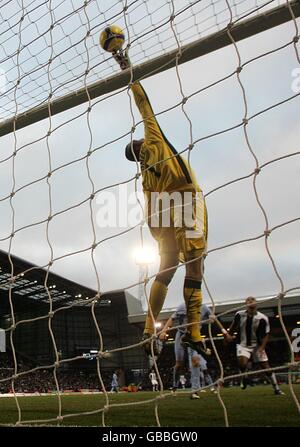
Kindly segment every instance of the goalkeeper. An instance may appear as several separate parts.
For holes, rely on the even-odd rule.
[[[139,162],[141,167],[142,183],[146,204],[146,217],[149,228],[152,235],[158,243],[161,261],[159,271],[151,287],[148,313],[146,319],[143,337],[143,341],[150,340],[144,343],[144,348],[147,354],[151,356],[151,338],[154,333],[154,323],[162,308],[171,281],[180,262],[187,262],[183,293],[186,306],[188,327],[186,333],[182,338],[182,345],[191,348],[206,357],[206,350],[202,341],[199,326],[202,300],[201,285],[203,266],[203,256],[206,250],[207,238],[207,213],[203,194],[190,167],[167,139],[163,133],[157,121],[148,98],[143,88],[139,82],[134,82],[131,87],[135,102],[144,121],[144,139],[134,140],[127,144],[125,151],[126,158],[133,162]],[[114,57],[124,71],[130,64],[128,57],[122,51],[114,52]],[[181,199],[179,206],[170,199],[166,207],[160,197],[176,197]],[[153,343],[154,355],[157,355],[156,343]],[[169,212],[169,223],[165,217]],[[183,218],[189,214],[191,218]]]

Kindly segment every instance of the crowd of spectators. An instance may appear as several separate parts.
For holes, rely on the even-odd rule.
[[[95,362],[94,367],[85,369],[60,367],[55,369],[51,368],[41,367],[31,372],[36,366],[29,361],[17,354],[17,377],[13,380],[15,372],[15,365],[14,358],[11,352],[0,353],[0,394],[6,393],[10,393],[14,390],[17,393],[49,393],[57,391],[57,387],[62,392],[69,392],[67,391],[79,392],[83,390],[102,391],[101,384],[97,371]],[[160,376],[165,389],[171,389],[173,384],[173,372],[170,366],[174,364],[173,349],[164,349],[163,353],[158,359],[158,367],[160,372]],[[149,378],[149,370],[141,370],[140,375],[132,380],[128,378],[120,387],[127,386],[134,383],[139,390],[151,390],[152,388]],[[222,359],[223,363],[225,376],[235,375],[239,373],[233,351],[227,358]],[[107,391],[110,391],[112,375],[115,370],[101,368],[101,377]],[[208,364],[209,370],[213,380],[216,380],[219,376],[219,367],[214,358]],[[238,386],[240,382],[238,377],[224,382],[224,386]],[[265,379],[262,375],[255,375],[253,378],[253,384],[264,383]],[[186,387],[190,387],[190,374],[188,368],[185,368],[185,376],[187,380]],[[122,376],[126,378],[126,372]],[[281,382],[284,378],[279,378]]]
[[[40,368],[34,371],[29,371],[36,367],[29,362],[22,360],[18,357],[17,363],[18,367],[17,372],[20,375],[12,381],[15,372],[13,356],[9,354],[0,353],[0,394],[12,392],[13,386],[16,393],[49,393],[57,390],[57,382],[60,392],[69,391],[78,392],[82,390],[101,390],[101,384],[96,369],[92,371],[75,369],[65,369],[57,368],[54,375],[54,368]],[[110,390],[110,384],[112,372],[113,371],[101,371],[101,377],[106,387]],[[57,380],[56,384],[55,376]]]

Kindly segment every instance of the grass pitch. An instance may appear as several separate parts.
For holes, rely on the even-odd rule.
[[[287,394],[283,396],[274,396],[271,386],[258,386],[243,391],[238,388],[231,388],[222,390],[222,396],[228,411],[229,422],[230,426],[279,426],[283,427],[300,426],[300,415],[286,385],[281,388]],[[158,400],[158,409],[161,425],[165,427],[211,427],[224,426],[224,419],[223,410],[218,399],[217,395],[209,392],[200,394],[200,400],[191,400],[188,394],[179,392],[175,395],[167,393],[165,398]],[[109,394],[109,401],[113,406],[105,414],[105,420],[106,426],[119,427],[156,426],[155,411],[155,402],[141,403],[146,400],[151,400],[158,396],[158,393],[146,392],[130,393]],[[96,411],[102,408],[105,403],[105,397],[101,394],[98,395],[62,395],[62,415],[73,414],[78,416],[66,417],[60,425],[85,426],[102,426],[102,412],[89,415],[79,415],[79,413]],[[50,395],[43,397],[36,396],[18,398],[22,413],[22,421],[40,421],[57,417],[58,411],[58,398]],[[15,424],[18,419],[18,413],[14,398],[5,398],[0,398],[0,424]],[[300,385],[295,386],[296,394],[300,400]],[[133,405],[117,407],[113,404],[129,404]],[[46,424],[56,424],[55,421]]]

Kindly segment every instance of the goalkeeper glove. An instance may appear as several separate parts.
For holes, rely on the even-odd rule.
[[[131,66],[131,64],[127,51],[125,51],[121,49],[122,50],[117,50],[111,53],[116,61],[120,66],[121,70],[125,70]]]

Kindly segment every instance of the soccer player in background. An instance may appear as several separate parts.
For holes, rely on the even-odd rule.
[[[146,353],[151,356],[151,338],[155,331],[154,324],[163,306],[169,285],[176,271],[179,261],[188,262],[185,267],[186,271],[183,290],[188,323],[192,323],[181,340],[182,344],[205,356],[206,352],[202,340],[199,326],[202,297],[201,286],[203,267],[203,256],[206,250],[207,240],[207,213],[203,194],[189,165],[176,150],[163,133],[157,121],[148,98],[140,82],[134,82],[131,87],[135,102],[144,121],[144,138],[128,143],[125,150],[125,157],[132,162],[139,162],[141,167],[142,183],[146,204],[146,218],[151,233],[158,244],[161,261],[158,273],[151,287],[148,311],[142,341],[149,340],[144,346]],[[162,208],[162,201],[158,199],[158,195],[175,193],[181,200],[181,206],[173,206],[170,200],[166,209]],[[121,50],[113,54],[122,69],[128,68],[130,63],[127,57]],[[170,221],[166,226],[162,221],[169,211]],[[153,223],[153,217],[160,205],[157,222]],[[189,209],[189,219],[183,219]]]
[[[262,369],[269,369],[270,367],[265,349],[269,340],[270,326],[268,317],[257,310],[257,300],[253,297],[248,297],[246,300],[246,309],[237,312],[231,325],[228,331],[227,341],[234,341],[233,333],[237,331],[236,340],[236,350],[238,362],[241,373],[246,373],[249,362],[252,356],[253,363],[258,363]],[[268,381],[272,384],[275,395],[283,395],[284,393],[279,389],[275,373],[266,370],[265,374]],[[241,388],[245,390],[249,382],[247,376],[243,376],[241,380]]]
[[[118,392],[119,388],[118,380],[118,376],[116,371],[115,370],[112,376],[111,387],[111,393],[116,392]]]
[[[160,339],[165,341],[167,333],[171,330],[173,326],[184,326],[177,329],[174,345],[175,361],[175,365],[173,369],[173,391],[177,391],[180,374],[184,371],[185,348],[181,345],[181,340],[185,333],[186,329],[185,325],[188,323],[185,303],[181,303],[176,310],[171,316],[166,323],[160,334]],[[191,386],[192,390],[191,399],[199,399],[197,392],[202,386],[205,386],[205,377],[208,385],[213,383],[208,371],[206,359],[196,351],[188,347],[188,353],[189,365],[191,373]],[[206,325],[210,320],[216,322],[221,329],[224,335],[226,336],[227,332],[223,327],[219,321],[216,321],[207,305],[203,304],[201,310],[201,322],[206,322]],[[201,385],[200,381],[201,377],[203,379]],[[212,386],[212,391],[215,391]]]
[[[151,369],[150,375],[149,373],[149,378],[151,382],[152,386],[153,393],[155,391],[158,391],[158,383],[157,379],[156,374],[153,369],[152,371]]]
[[[217,392],[216,391],[213,385],[213,381],[208,369],[207,365],[207,361],[200,355],[199,354],[200,359],[199,360],[200,384],[201,392],[206,392],[206,390],[201,389],[207,386],[211,386],[210,390],[213,392]]]
[[[179,377],[179,382],[182,389],[185,389],[186,382],[187,380],[184,374],[181,374]]]

